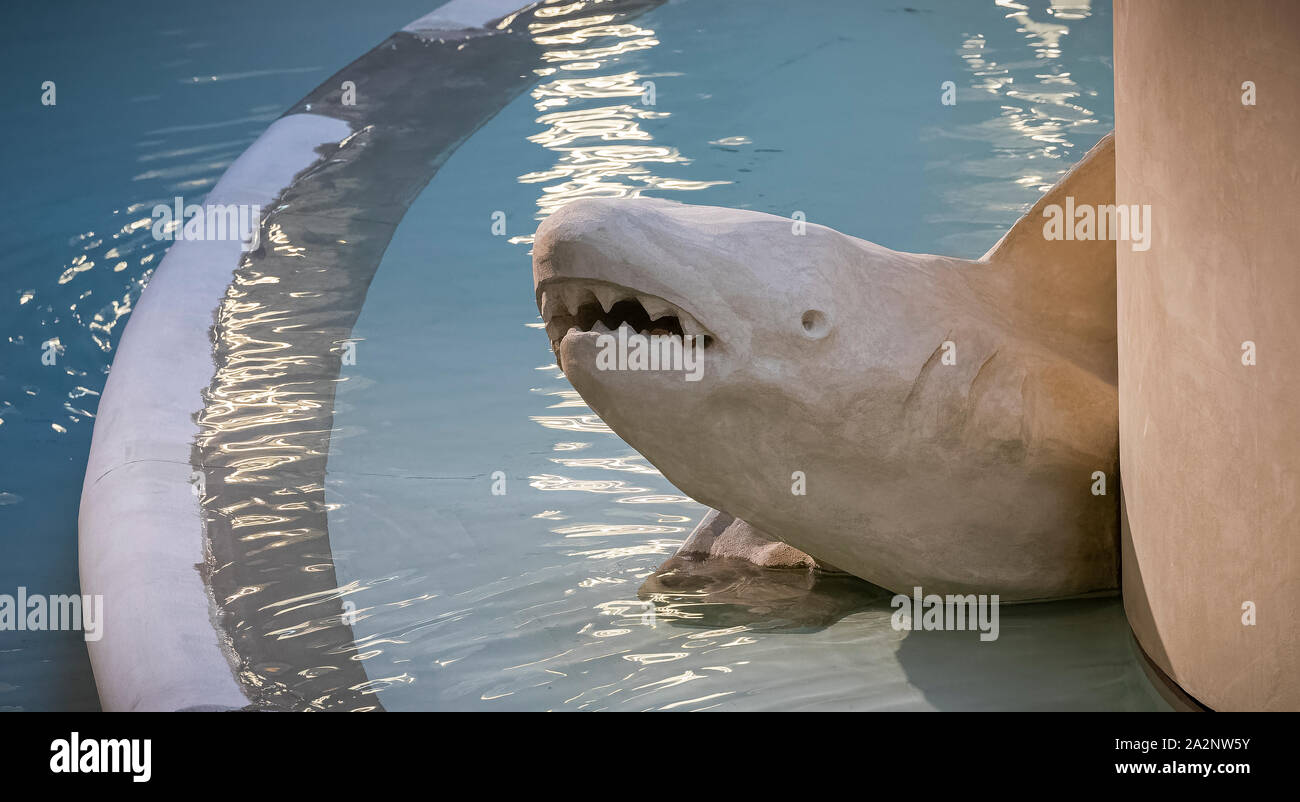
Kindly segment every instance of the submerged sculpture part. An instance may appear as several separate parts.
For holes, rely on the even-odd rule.
[[[683,492],[812,557],[895,592],[998,593],[1007,601],[1067,597],[1116,588],[1118,555],[1115,243],[1108,240],[1048,240],[1043,235],[1044,210],[1051,204],[1102,207],[1114,204],[1114,142],[1108,135],[979,261],[898,252],[829,229],[756,212],[646,199],[574,202],[549,217],[536,232],[534,279],[539,307],[563,371],[594,412]],[[672,370],[611,369],[596,356],[618,329],[663,337],[704,336],[703,369],[695,382]],[[758,537],[753,557],[773,550]]]

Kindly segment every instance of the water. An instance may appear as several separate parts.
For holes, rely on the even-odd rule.
[[[611,29],[575,10],[535,33],[546,48],[535,91],[518,99],[459,149],[408,212],[370,289],[356,330],[357,362],[343,368],[329,469],[330,535],[340,584],[356,611],[357,652],[387,709],[1031,708],[1142,709],[1160,706],[1136,666],[1119,602],[1113,599],[1003,608],[1000,640],[981,645],[974,634],[893,632],[886,595],[860,582],[834,580],[814,587],[738,571],[703,587],[645,586],[704,512],[600,424],[555,367],[533,303],[527,248],[538,218],[573,197],[645,195],[792,214],[898,249],[977,257],[1112,124],[1109,8],[1085,3],[945,3],[911,9],[853,2],[785,3],[687,0]],[[21,583],[35,592],[75,592],[75,511],[98,391],[124,320],[163,250],[139,225],[155,203],[202,193],[276,115],[342,65],[429,8],[419,3],[386,3],[381,11],[335,3],[248,4],[199,28],[168,4],[146,5],[129,18],[98,7],[74,27],[35,7],[6,33],[7,124],[18,136],[4,157],[13,184],[0,232],[10,249],[0,284],[0,593]],[[83,708],[96,704],[83,649],[75,634],[0,634],[0,707]],[[38,86],[58,80],[59,106],[40,107]],[[41,365],[41,344],[58,337],[58,365]],[[957,85],[957,106],[941,105],[942,81]],[[507,235],[491,235],[492,213],[505,213]],[[646,81],[654,84],[655,106],[641,103]]]
[[[8,135],[0,162],[6,192],[0,202],[0,239],[6,256],[0,263],[0,593],[12,594],[22,585],[32,593],[78,593],[76,541],[77,510],[98,396],[127,316],[164,251],[145,225],[153,206],[179,195],[198,203],[228,166],[284,109],[397,28],[428,11],[429,0],[399,0],[376,8],[339,0],[223,3],[222,13],[196,15],[181,4],[148,0],[139,3],[23,4],[9,9],[0,41],[0,70],[4,75],[0,121]],[[94,709],[98,704],[84,644],[78,633],[0,632],[0,709]],[[55,81],[57,105],[41,105],[41,84]],[[56,365],[42,364],[43,344],[55,339]]]

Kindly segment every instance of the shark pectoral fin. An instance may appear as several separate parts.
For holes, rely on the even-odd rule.
[[[1008,291],[1014,311],[1037,326],[1091,344],[1110,344],[1111,352],[1116,341],[1116,240],[1150,235],[1148,220],[1135,218],[1134,208],[1115,206],[1115,140],[1113,132],[1106,135],[1001,238],[980,261],[1010,272]]]
[[[676,557],[697,561],[719,558],[740,559],[765,568],[796,568],[815,569],[827,572],[841,573],[839,570],[774,537],[769,536],[742,520],[718,510],[711,510],[677,551]]]
[[[873,606],[883,609],[888,591],[817,562],[810,556],[767,535],[727,513],[711,510],[675,555],[662,564],[638,589],[638,599],[654,604],[654,620],[707,629],[722,629],[741,626],[754,630],[780,631],[821,629],[847,615]]]

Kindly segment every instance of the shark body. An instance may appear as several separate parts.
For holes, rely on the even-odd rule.
[[[607,424],[686,494],[814,557],[894,592],[997,593],[1006,601],[1051,599],[1113,590],[1117,586],[1118,490],[1115,243],[1107,240],[1049,240],[1042,231],[1048,205],[1114,205],[1114,141],[1107,135],[980,260],[898,252],[830,229],[751,211],[687,205],[652,199],[578,201],[554,213],[538,228],[533,262],[536,297],[559,363],[574,387]],[[601,370],[596,360],[607,332],[621,328],[664,337],[703,336],[703,371],[695,382],[671,371]]]

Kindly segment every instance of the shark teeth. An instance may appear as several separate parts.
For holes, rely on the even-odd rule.
[[[638,294],[636,298],[648,315],[651,320],[657,320],[664,317],[672,315],[677,311],[673,305],[663,299],[653,296],[649,296]]]
[[[595,296],[590,287],[574,283],[566,283],[560,288],[566,309],[571,314],[576,315],[584,305],[595,302]]]
[[[693,316],[666,299],[607,282],[582,279],[560,278],[546,281],[539,287],[538,303],[548,336],[558,357],[560,343],[568,334],[590,332],[598,334],[611,334],[626,328],[625,334],[641,334],[680,337],[687,335],[707,335],[703,341],[706,347],[712,339],[711,333]]]
[[[707,330],[692,316],[688,313],[680,311],[677,317],[684,334],[693,336],[706,335],[708,334]]]
[[[577,328],[566,321],[568,320],[556,319],[550,321],[545,324],[545,328],[549,339],[553,342],[557,342],[561,340],[571,328]]]
[[[554,318],[561,309],[563,304],[555,297],[554,291],[550,296],[546,292],[542,292],[539,301],[539,309],[544,321],[548,321]]]
[[[593,288],[593,291],[604,312],[608,313],[618,301],[622,299],[623,295],[618,288],[611,285],[599,285]]]

